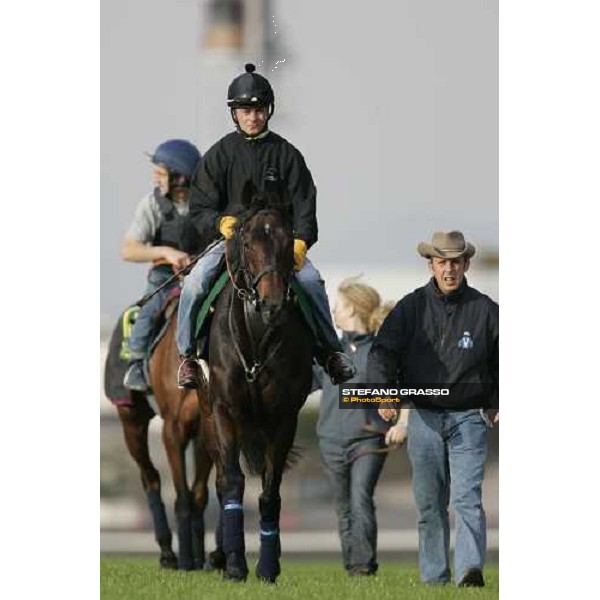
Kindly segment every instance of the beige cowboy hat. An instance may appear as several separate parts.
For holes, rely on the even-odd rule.
[[[431,243],[423,242],[419,243],[417,250],[420,255],[428,259],[432,257],[445,258],[456,258],[463,257],[467,259],[471,258],[475,253],[475,247],[471,244],[465,241],[463,233],[459,231],[453,231],[449,232],[434,232]]]

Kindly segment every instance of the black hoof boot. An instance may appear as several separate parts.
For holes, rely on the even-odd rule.
[[[160,556],[159,563],[162,568],[167,569],[177,570],[178,566],[178,562],[177,557],[171,549],[162,551]]]
[[[224,580],[235,582],[246,582],[248,571],[246,560],[244,554],[240,552],[232,552],[226,555],[226,567],[223,576]]]
[[[205,569],[210,571],[217,570],[221,571],[225,569],[226,565],[226,558],[225,554],[222,549],[218,548],[209,554]]]

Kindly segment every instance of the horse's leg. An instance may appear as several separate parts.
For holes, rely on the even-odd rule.
[[[215,531],[215,543],[216,547],[214,551],[209,554],[209,563],[211,569],[224,570],[226,565],[226,556],[223,547],[223,521],[222,498],[222,478],[217,472],[216,481],[217,494],[219,506],[218,519]]]
[[[177,568],[177,559],[172,549],[172,537],[161,496],[161,488],[160,477],[150,458],[148,447],[148,429],[153,413],[146,403],[145,398],[138,398],[135,407],[119,407],[118,412],[122,425],[124,437],[129,453],[139,466],[143,488],[146,493],[148,505],[153,519],[155,538],[160,548],[160,565],[165,568]]]
[[[263,490],[259,498],[260,522],[260,548],[259,559],[256,570],[257,577],[269,583],[274,583],[281,571],[279,558],[281,554],[279,527],[281,500],[280,495],[280,488],[287,457],[295,436],[297,421],[297,415],[286,415],[282,418],[278,418],[276,425],[270,427],[270,443],[267,444],[265,462],[265,468],[262,479]]]
[[[195,477],[192,489],[194,501],[194,508],[192,516],[192,533],[193,555],[194,563],[197,569],[203,569],[205,562],[205,538],[204,515],[208,500],[208,481],[213,463],[205,447],[203,440],[200,435],[194,438],[195,464]]]
[[[206,395],[198,391],[198,402],[200,409],[200,434],[196,439],[196,444],[201,444],[201,447],[196,446],[196,480],[194,486],[194,493],[196,498],[200,497],[196,502],[200,505],[203,493],[208,498],[207,484],[210,471],[210,466],[215,465],[216,475],[216,488],[219,508],[215,536],[216,548],[213,552],[209,553],[208,560],[205,566],[206,570],[225,570],[225,555],[223,549],[223,545],[222,492],[222,471],[216,433],[214,416]],[[208,465],[208,470],[203,469],[200,465]],[[196,490],[196,485],[200,485],[203,490]]]
[[[185,450],[187,443],[179,429],[177,419],[168,416],[163,423],[163,440],[171,470],[176,493],[175,508],[179,546],[178,569],[183,570],[194,570],[192,535],[192,522],[193,500],[187,481],[185,461]]]
[[[226,564],[223,576],[226,580],[237,581],[246,581],[248,570],[245,555],[243,501],[245,478],[240,466],[239,460],[240,448],[234,423],[226,410],[219,404],[215,402],[215,412],[216,424],[219,434],[223,467],[220,484],[223,527],[223,548],[226,558]]]

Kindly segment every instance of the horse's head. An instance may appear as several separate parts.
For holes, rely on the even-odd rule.
[[[242,196],[242,204],[245,210],[234,237],[238,259],[237,266],[243,277],[243,283],[250,300],[262,314],[265,322],[269,321],[277,314],[289,297],[290,283],[293,271],[293,233],[291,215],[291,204],[284,188],[273,181],[267,183],[265,191],[261,193],[257,192],[251,182],[246,183]]]

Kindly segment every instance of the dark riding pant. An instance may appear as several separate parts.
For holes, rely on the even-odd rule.
[[[351,463],[348,462],[359,453],[384,447],[380,438],[371,438],[345,444],[341,444],[325,439],[320,440],[320,450],[326,472],[333,486],[344,567],[348,569],[359,566],[366,567],[374,573],[377,569],[377,530],[376,509],[373,496],[386,456],[381,454],[363,456]]]

